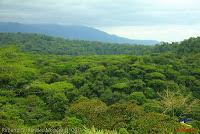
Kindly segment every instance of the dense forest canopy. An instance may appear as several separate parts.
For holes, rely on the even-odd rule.
[[[154,46],[145,46],[135,45],[135,46],[115,44],[109,44],[97,42],[77,41],[73,41],[41,35],[17,33],[16,34],[6,33],[0,33],[0,40],[0,129],[15,129],[19,128],[28,129],[43,129],[50,128],[57,131],[48,133],[62,133],[63,129],[71,133],[75,132],[88,134],[92,133],[147,134],[158,134],[179,133],[176,131],[185,129],[190,130],[194,133],[199,133],[200,124],[200,38],[191,38],[179,43],[164,43]],[[191,121],[186,124],[180,122],[181,119],[190,119]],[[41,132],[31,132],[34,133],[43,133]]]

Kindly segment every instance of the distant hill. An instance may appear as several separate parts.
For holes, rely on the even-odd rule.
[[[43,35],[42,34],[22,33],[0,33],[0,46],[15,45],[19,46],[23,51],[37,53],[49,54],[64,55],[112,55],[125,54],[138,55],[142,55],[148,53],[153,47],[154,46],[138,45],[117,44],[115,43],[107,43],[78,40],[69,40],[62,38],[55,37]]]
[[[9,32],[16,33],[14,32],[33,33],[38,33],[52,36],[61,37],[66,38],[64,39],[80,40],[93,41],[97,41],[111,43],[120,43],[133,44],[152,45],[157,44],[160,42],[153,40],[134,40],[117,36],[115,35],[111,35],[105,32],[89,27],[83,26],[67,25],[47,24],[25,24],[9,22],[0,22],[0,32]]]

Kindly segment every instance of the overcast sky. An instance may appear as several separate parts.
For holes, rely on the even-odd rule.
[[[18,22],[27,23],[55,23],[59,24],[72,25],[84,25],[97,28],[105,31],[112,34],[116,34],[125,37],[136,39],[155,39],[161,41],[178,41],[182,40],[191,36],[196,36],[200,35],[200,0],[0,0],[0,21]]]

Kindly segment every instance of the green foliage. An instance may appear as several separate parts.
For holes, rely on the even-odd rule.
[[[128,83],[119,83],[112,86],[113,91],[116,91],[129,93],[129,89],[130,91],[129,87],[130,88]]]
[[[45,98],[45,101],[53,113],[54,118],[57,119],[62,119],[64,116],[65,112],[67,108],[68,99],[66,97],[64,93],[56,93],[52,94],[48,94]]]
[[[160,80],[150,80],[148,83],[149,87],[153,88],[156,92],[162,91],[162,90],[166,89],[166,85],[167,86],[165,82],[166,81]]]
[[[144,94],[142,93],[144,92],[134,92],[130,94],[129,99],[131,100],[135,100],[137,103],[138,104],[140,105],[145,103],[146,102],[146,98]]]
[[[35,34],[13,33],[0,33],[0,45],[3,46],[6,44],[16,44],[24,51],[35,53],[55,54],[60,55],[105,55],[126,54],[133,54],[140,55],[146,53],[150,51],[152,47],[150,46],[137,45],[117,44],[113,44],[97,42],[82,41],[70,40],[65,40],[61,38],[55,38],[48,36]]]
[[[82,99],[79,99],[76,103],[71,106],[70,111],[77,116],[84,120],[85,120],[85,121],[91,128],[94,124],[94,126],[98,126],[95,124],[99,124],[100,122],[98,119],[99,114],[105,111],[107,108],[106,104],[98,100],[89,100],[85,98],[80,98]]]
[[[127,130],[124,128],[120,128],[119,130],[119,134],[129,134]]]
[[[83,128],[82,122],[83,121],[75,117],[66,117],[63,121],[65,126],[69,127],[70,128]]]
[[[139,106],[134,103],[130,102],[127,102],[123,103],[119,103],[111,105],[106,111],[99,116],[103,119],[100,120],[104,123],[100,126],[102,126],[102,128],[113,130],[114,129],[122,128],[126,128],[127,124],[132,120],[134,120],[138,118],[143,114],[144,114],[143,108]]]
[[[149,88],[145,88],[144,87],[143,92],[146,97],[147,98],[152,99],[157,97],[155,96],[157,96],[155,91],[151,88],[147,87]]]
[[[13,129],[18,127],[22,127],[24,122],[23,119],[20,118],[20,111],[18,107],[14,105],[8,104],[6,106],[5,104],[2,108],[1,106],[0,117],[0,129],[2,130],[4,128],[9,128]]]
[[[25,124],[28,124],[33,125],[38,124],[42,122],[51,118],[51,114],[50,112],[43,101],[38,97],[36,96],[29,96],[26,98],[22,98],[16,99],[16,103],[15,105],[19,107],[16,109],[20,109],[20,111],[19,111],[21,119],[23,119]]]
[[[136,79],[130,82],[130,86],[133,91],[140,91],[145,87],[145,83],[140,79]]]
[[[50,128],[57,130],[57,133],[62,133],[63,129],[75,134],[75,130],[81,133],[118,133],[122,134],[133,133],[140,134],[157,133],[161,134],[172,133],[181,126],[177,118],[192,118],[190,125],[197,130],[199,129],[199,108],[200,88],[199,71],[200,61],[199,46],[200,42],[199,38],[192,38],[179,43],[162,43],[161,45],[148,47],[146,46],[135,46],[82,41],[72,41],[40,35],[19,33],[13,34],[5,33],[0,35],[0,129],[5,128],[41,129]],[[130,55],[118,55],[120,54],[128,54]],[[131,54],[136,54],[141,56],[131,55]],[[10,43],[14,44],[6,45]]]
[[[157,72],[152,72],[154,73],[149,73],[145,75],[145,78],[148,79],[157,79],[164,80],[165,79],[165,75],[162,74]]]
[[[151,112],[162,113],[163,109],[159,103],[160,102],[155,101],[151,101],[153,102],[148,102],[144,104],[143,105],[145,111],[147,112]]]
[[[61,76],[58,74],[50,72],[45,73],[41,78],[41,81],[45,81],[44,82],[49,84],[60,81],[61,80]]]
[[[151,113],[147,113],[141,118],[137,120],[133,120],[130,124],[130,132],[133,133],[139,133],[146,134],[153,133],[151,134],[157,133],[162,134],[171,133],[175,133],[176,128],[178,128],[180,127],[180,123],[173,119],[168,116],[162,115],[163,114]]]

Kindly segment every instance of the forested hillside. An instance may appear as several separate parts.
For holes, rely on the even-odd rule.
[[[34,130],[28,133],[46,133],[38,130],[50,129],[49,133],[80,133],[91,134],[95,133],[120,134],[166,134],[177,133],[181,130],[188,130],[196,134],[199,132],[200,122],[200,38],[192,38],[179,43],[165,43],[155,46],[134,46],[114,44],[107,44],[98,42],[72,41],[40,35],[30,34],[0,34],[0,121],[0,130],[13,129]],[[181,118],[191,120],[186,124],[180,123]],[[26,133],[21,131],[19,133]]]
[[[156,45],[156,46],[153,50],[154,54],[156,51],[157,53],[168,52],[172,52],[177,54],[178,55],[183,56],[189,54],[196,54],[200,52],[200,37],[196,37],[198,38],[190,38],[187,40],[185,40],[181,42],[174,42],[170,44],[171,43],[161,43],[160,45]]]
[[[200,41],[200,37],[196,38],[190,38],[190,39],[179,42],[168,43],[164,42],[154,46],[140,45],[117,44],[111,43],[94,42],[86,41],[71,40],[67,40],[63,38],[57,38],[49,36],[39,34],[23,33],[0,33],[0,46],[9,45],[15,45],[21,49],[22,51],[34,53],[46,54],[67,55],[75,55],[73,56],[82,55],[124,55],[122,54],[129,55],[145,55],[155,53],[159,53],[170,52],[175,53],[179,55],[183,55],[193,53],[197,53],[200,51],[200,47],[199,43]]]
[[[49,36],[42,35],[36,34],[15,33],[0,33],[0,45],[4,45],[11,44],[11,45],[15,44],[19,46],[22,50],[35,53],[53,54],[60,55],[109,55],[126,54],[141,55],[148,52],[152,47],[152,46],[135,45],[119,44],[113,44],[97,42],[82,41],[72,40],[66,40],[62,38],[57,38]]]

